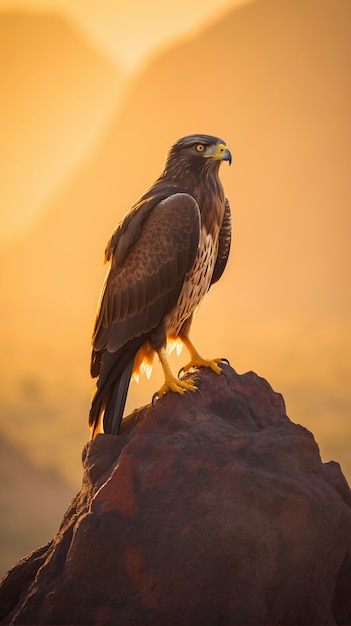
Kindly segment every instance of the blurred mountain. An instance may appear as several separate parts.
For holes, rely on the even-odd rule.
[[[43,203],[47,202],[53,192],[82,157],[92,146],[97,134],[116,105],[120,93],[122,81],[121,72],[71,23],[53,14],[14,12],[1,12],[0,17],[0,72],[1,88],[0,111],[0,134],[1,138],[0,157],[1,172],[0,195],[1,219],[1,240],[15,233],[18,227],[26,227]]]
[[[1,338],[3,399],[9,404],[20,379],[35,377],[57,403],[64,397],[66,408],[59,410],[56,425],[50,422],[50,439],[54,429],[62,437],[73,429],[69,407],[71,395],[82,393],[88,411],[90,382],[88,373],[90,336],[96,303],[105,270],[102,265],[103,250],[110,233],[129,206],[160,173],[164,152],[178,137],[198,131],[222,136],[235,156],[231,170],[223,166],[220,174],[233,208],[234,230],[232,255],[222,282],[212,290],[194,324],[193,336],[205,354],[228,357],[238,370],[253,369],[268,377],[285,396],[289,407],[298,403],[300,419],[318,435],[322,451],[327,450],[332,417],[341,456],[347,443],[350,408],[349,324],[350,291],[344,286],[350,271],[349,233],[351,129],[350,43],[351,39],[350,3],[346,0],[265,0],[228,13],[225,18],[159,55],[135,78],[116,117],[90,157],[52,201],[37,227],[0,256],[4,287],[0,295],[4,332]],[[319,405],[324,406],[324,423],[311,423],[319,414]],[[132,406],[145,401],[133,387]],[[24,417],[29,411],[24,400],[21,405]],[[149,398],[156,381],[146,388]],[[85,433],[85,425],[76,424],[76,429]],[[25,416],[21,436],[25,434]],[[28,438],[28,446],[37,445]]]
[[[68,505],[74,494],[74,490],[62,481],[59,477],[39,469],[30,462],[17,447],[11,444],[0,434],[0,506],[1,510],[0,529],[0,577],[20,559],[24,553],[35,549],[39,544],[48,542],[57,531],[62,517],[62,512]]]

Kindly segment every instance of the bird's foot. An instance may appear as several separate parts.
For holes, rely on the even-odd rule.
[[[196,368],[205,367],[212,369],[217,375],[221,375],[222,371],[218,364],[224,361],[228,363],[229,362],[225,359],[220,358],[211,360],[202,358],[200,355],[195,355],[191,358],[190,362],[181,368],[178,374],[178,376],[192,368]]]
[[[173,376],[167,376],[164,383],[158,391],[153,394],[152,401],[152,405],[154,405],[156,400],[164,395],[167,391],[171,391],[175,393],[182,395],[186,392],[194,392],[198,390],[194,383],[193,379],[181,380]]]

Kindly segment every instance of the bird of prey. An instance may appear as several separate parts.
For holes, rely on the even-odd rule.
[[[224,141],[216,137],[203,134],[194,134],[178,140],[167,152],[163,169],[158,179],[134,204],[112,234],[105,251],[105,261],[111,263],[102,290],[96,316],[92,341],[91,375],[98,378],[93,394],[89,420],[92,439],[102,428],[105,433],[118,434],[131,376],[146,364],[151,364],[156,352],[163,367],[165,382],[155,395],[159,397],[169,390],[180,394],[197,389],[192,379],[181,380],[172,374],[167,358],[167,343],[173,340],[181,340],[190,353],[190,362],[182,369],[186,371],[193,367],[209,367],[217,374],[221,373],[220,363],[222,359],[207,360],[200,356],[189,337],[193,315],[207,291],[221,276],[227,263],[231,239],[231,219],[230,206],[219,177],[219,167],[222,161],[231,162],[231,154]]]

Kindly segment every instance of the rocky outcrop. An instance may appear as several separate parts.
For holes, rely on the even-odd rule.
[[[82,488],[65,515],[60,530],[51,543],[25,558],[3,579],[0,591],[1,624],[100,624],[170,626],[257,624],[351,624],[351,493],[337,463],[322,463],[312,434],[286,416],[283,398],[272,390],[267,382],[253,373],[239,375],[223,364],[224,376],[217,377],[212,371],[202,370],[195,375],[200,393],[179,396],[170,393],[158,400],[155,407],[147,406],[124,419],[120,436],[99,435],[83,451],[84,472]]]

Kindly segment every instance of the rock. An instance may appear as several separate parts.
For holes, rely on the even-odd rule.
[[[84,474],[82,488],[65,515],[59,532],[50,544],[28,556],[11,570],[3,580],[0,589],[1,624],[70,624],[168,626],[259,624],[351,624],[351,493],[337,462],[322,464],[317,445],[311,433],[286,417],[283,397],[273,391],[267,382],[253,373],[239,375],[223,364],[224,375],[218,378],[213,372],[203,369],[195,374],[200,393],[181,396],[169,393],[152,405],[136,411],[123,421],[120,436],[98,435],[83,451]]]

